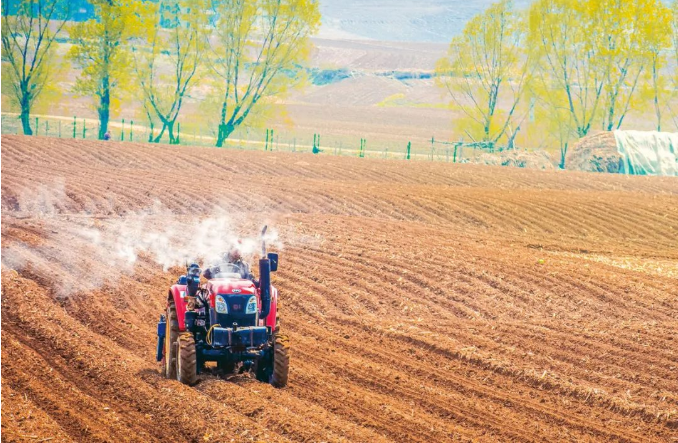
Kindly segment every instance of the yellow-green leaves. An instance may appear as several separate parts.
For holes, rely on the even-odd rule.
[[[530,9],[530,23],[529,48],[537,65],[539,85],[535,87],[546,93],[553,90],[561,98],[554,104],[550,96],[546,102],[551,108],[567,109],[576,135],[580,137],[586,135],[599,121],[602,129],[609,130],[620,128],[628,112],[648,105],[650,101],[644,100],[640,90],[648,86],[643,82],[650,82],[655,92],[659,86],[664,54],[669,45],[670,27],[670,13],[660,0],[537,0]],[[652,80],[653,68],[656,78]]]
[[[133,67],[140,91],[141,99],[151,128],[160,127],[159,133],[151,135],[151,141],[160,142],[166,133],[170,144],[179,143],[179,135],[175,126],[184,102],[184,98],[196,84],[204,65],[203,57],[209,41],[209,21],[207,0],[175,0],[161,3],[153,12],[152,17],[149,21],[145,38],[133,52]]]
[[[11,4],[12,12],[8,4],[3,4],[2,13],[2,92],[9,91],[10,102],[19,109],[24,134],[33,135],[30,123],[30,113],[35,102],[44,92],[54,71],[54,43],[65,25],[68,11],[58,0],[20,0]]]
[[[438,61],[436,68],[438,84],[448,92],[452,100],[451,107],[462,112],[465,117],[456,121],[458,130],[462,130],[473,139],[496,142],[508,133],[514,134],[525,114],[518,109],[522,94],[529,76],[529,57],[524,52],[525,25],[520,16],[512,10],[512,2],[503,0],[492,5],[483,13],[473,18],[465,27],[462,35],[452,40],[447,56]]]
[[[227,137],[252,114],[265,113],[266,107],[271,105],[274,97],[278,99],[285,96],[289,90],[304,79],[300,68],[309,58],[311,46],[309,36],[316,32],[320,24],[320,16],[317,0],[225,0],[212,3],[213,16],[216,20],[215,37],[211,45],[210,64],[212,77],[222,98],[218,119],[218,129],[217,146],[222,146]]]
[[[100,126],[98,138],[102,139],[107,130],[110,113],[118,110],[122,92],[129,87],[130,46],[134,39],[144,35],[146,23],[145,19],[152,6],[139,0],[92,0],[96,17],[85,22],[73,24],[68,29],[73,45],[68,55],[81,68],[81,72],[75,83],[74,91],[79,95],[94,98],[93,104],[99,115]]]

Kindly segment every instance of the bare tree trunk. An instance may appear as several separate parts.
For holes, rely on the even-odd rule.
[[[30,110],[22,105],[21,114],[21,119],[22,127],[24,135],[33,135],[33,132],[30,126]]]
[[[165,123],[164,122],[160,132],[157,137],[156,136],[153,140],[154,143],[159,143],[167,127]]]
[[[561,145],[560,154],[561,152],[561,158],[560,163],[559,165],[560,169],[565,169],[566,153],[567,155],[568,146],[568,142],[565,142],[564,145]]]
[[[608,112],[607,124],[604,124],[603,130],[607,131],[611,131],[613,129],[614,125],[614,115],[615,111],[614,106],[614,102],[613,100],[610,104]]]
[[[218,147],[222,147],[226,139],[232,134],[235,129],[235,125],[230,122],[219,125],[219,129],[217,141],[216,146]]]
[[[657,121],[657,131],[660,132],[661,130],[661,110],[659,105],[658,94],[658,72],[656,62],[656,57],[653,61],[653,73],[652,71],[653,83],[654,95],[653,99]]]
[[[99,140],[103,140],[106,133],[107,133],[110,116],[110,95],[109,80],[108,76],[103,77],[103,82],[102,86],[103,92],[100,98],[100,102],[98,110],[99,118],[99,131],[98,136]]]
[[[33,135],[33,132],[30,126],[30,93],[26,89],[25,85],[21,85],[21,115],[20,113],[21,119],[22,127],[24,135]]]
[[[175,121],[169,121],[167,126],[168,128],[169,144],[178,144],[178,140],[174,135],[174,125]]]

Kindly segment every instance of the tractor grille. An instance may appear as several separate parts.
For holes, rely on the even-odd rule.
[[[230,327],[233,323],[237,323],[240,326],[256,326],[256,313],[246,314],[246,306],[252,294],[218,294],[223,297],[228,307],[228,314],[217,314],[217,322],[225,327]]]

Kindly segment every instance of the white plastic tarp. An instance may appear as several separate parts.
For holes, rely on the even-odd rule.
[[[624,169],[627,174],[644,175],[678,176],[678,133],[650,131],[614,131],[618,153],[624,158]]]

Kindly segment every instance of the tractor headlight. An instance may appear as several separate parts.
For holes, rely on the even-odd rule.
[[[228,314],[228,308],[226,303],[224,299],[221,295],[216,295],[215,305],[217,313],[224,314]]]
[[[247,304],[246,309],[246,314],[255,314],[257,311],[257,305],[256,298],[255,296],[251,296]]]

